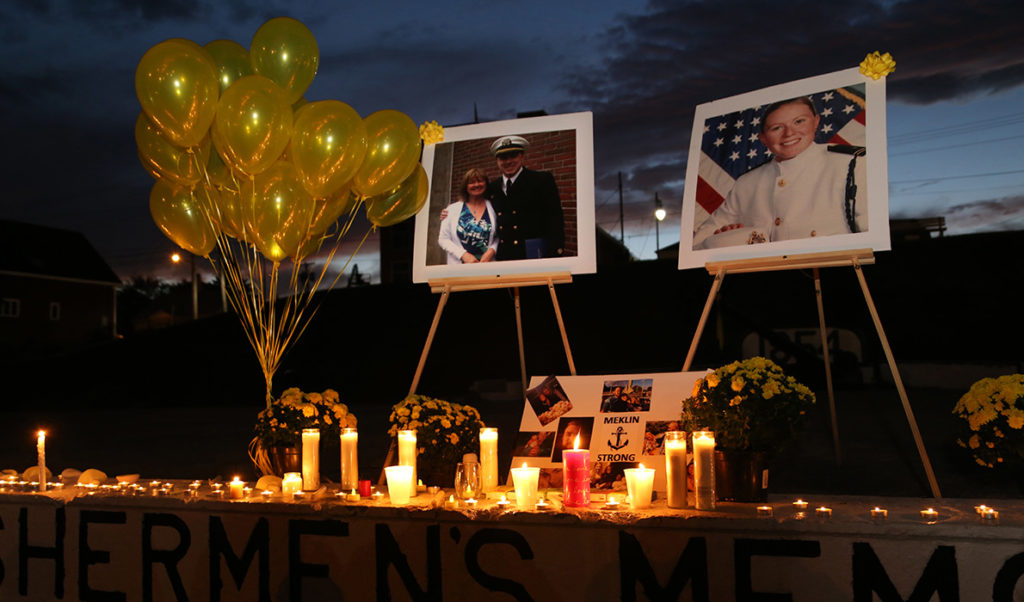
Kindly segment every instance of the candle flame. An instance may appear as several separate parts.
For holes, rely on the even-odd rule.
[[[451,496],[450,494],[449,501],[451,502],[455,502],[453,493]]]
[[[580,437],[578,433],[575,438],[574,443],[573,449],[577,450],[579,449]]]
[[[233,479],[233,482],[240,482],[240,477],[236,475]]]
[[[43,430],[39,430],[37,434],[38,438],[42,439],[45,438],[46,432]]]
[[[502,502],[506,502],[508,501],[505,494],[503,494],[500,501]]]
[[[638,469],[643,470],[645,469],[644,465],[642,463],[638,463]]]
[[[528,466],[526,462],[524,462],[522,466],[522,470],[523,469],[525,470]]]

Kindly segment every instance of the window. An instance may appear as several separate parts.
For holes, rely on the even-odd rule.
[[[20,316],[20,300],[16,299],[4,298],[0,300],[0,317],[16,318]]]
[[[52,321],[56,321],[60,320],[61,312],[61,306],[60,302],[51,302],[49,310],[49,319]]]

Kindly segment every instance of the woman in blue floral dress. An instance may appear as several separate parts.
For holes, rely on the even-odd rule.
[[[467,171],[463,178],[461,192],[462,200],[452,203],[445,209],[446,215],[441,224],[438,240],[439,245],[447,252],[447,264],[475,263],[493,261],[496,253],[498,244],[496,236],[496,214],[491,204],[484,196],[487,186],[488,180],[483,170],[474,168]]]

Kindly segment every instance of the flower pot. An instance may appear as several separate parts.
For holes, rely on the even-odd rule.
[[[418,466],[419,472],[418,477],[427,486],[436,486],[444,488],[452,488],[454,484],[456,468],[455,464],[444,464],[434,465],[420,461]]]
[[[302,463],[301,446],[277,445],[273,445],[266,448],[267,457],[271,474],[281,477],[287,472],[301,472],[302,468]]]
[[[762,502],[766,500],[768,481],[768,471],[767,454],[764,452],[715,450],[715,473],[716,499],[720,501],[751,502]]]

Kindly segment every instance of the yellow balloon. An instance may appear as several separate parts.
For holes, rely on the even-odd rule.
[[[366,200],[366,209],[367,217],[375,226],[382,227],[394,225],[416,215],[425,204],[428,195],[429,183],[423,166],[417,163],[412,174],[403,182],[393,189],[381,195]]]
[[[136,93],[144,112],[166,137],[177,146],[190,147],[199,143],[206,134],[214,118],[220,90],[217,79],[217,67],[209,53],[192,41],[180,39],[170,39],[153,46],[143,56],[137,66],[135,78]]]
[[[402,183],[412,172],[419,159],[420,151],[420,140],[417,125],[406,115],[398,111],[390,110],[382,110],[367,116],[364,120],[369,141],[366,155],[353,180],[354,187],[363,197],[372,197],[386,192]]]
[[[323,198],[338,190],[353,177],[363,160],[367,146],[366,128],[357,112],[345,103],[334,100],[312,102],[301,108],[296,118],[290,148],[290,159],[298,170],[304,186],[316,198]]]
[[[268,21],[260,27],[254,35],[250,48],[250,55],[253,67],[256,73],[269,78],[287,91],[290,104],[298,100],[308,88],[317,73],[319,57],[318,45],[311,31],[302,23],[294,19],[286,17],[278,17]]]
[[[174,186],[163,180],[156,180],[150,194],[150,211],[155,223],[166,236],[188,252],[201,256],[208,256],[216,243],[216,235],[215,230],[202,209],[202,201],[188,188]]]
[[[241,200],[248,235],[261,253],[275,263],[289,257],[294,257],[302,245],[307,242],[315,204],[313,199],[300,183],[297,171],[291,163],[279,161],[244,184],[241,193]]]
[[[341,216],[349,213],[357,203],[358,199],[351,191],[350,186],[346,185],[327,198],[316,200],[310,227],[310,232],[317,235],[324,234]]]
[[[212,215],[216,216],[215,222],[223,233],[242,241],[248,242],[240,194],[238,190],[224,188],[216,192],[213,198],[215,205]]]
[[[248,50],[239,44],[231,40],[219,39],[207,43],[204,47],[214,60],[218,70],[218,80],[221,92],[225,91],[232,83],[245,76],[254,74]]]
[[[240,186],[235,174],[225,163],[219,152],[216,149],[216,142],[212,146],[214,147],[213,151],[209,153],[209,158],[206,166],[207,174],[212,185],[222,189],[229,189],[237,192]],[[215,130],[211,129],[211,139]]]
[[[162,177],[179,186],[191,186],[199,182],[202,176],[202,166],[208,162],[210,151],[210,141],[208,137],[204,137],[197,146],[188,149],[176,146],[161,135],[159,129],[144,114],[140,113],[135,125],[135,137],[140,159],[147,171],[156,177]]]
[[[248,175],[260,173],[272,165],[281,155],[288,144],[292,131],[292,112],[285,93],[278,85],[261,75],[252,75],[241,78],[225,91],[219,102],[213,127],[215,144],[226,164]]]

